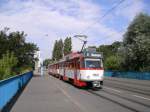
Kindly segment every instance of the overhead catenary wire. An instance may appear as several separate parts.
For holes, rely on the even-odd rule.
[[[110,38],[108,37],[111,37],[115,35],[116,34],[112,33],[110,34],[105,36],[99,40],[89,41],[87,42],[93,43],[97,43],[102,40],[106,40]],[[129,5],[135,3],[133,1],[125,5],[126,6],[122,8],[125,8],[129,6]],[[116,33],[123,33],[123,30],[120,30]],[[109,38],[106,38],[107,37]]]
[[[100,19],[91,24],[85,29],[81,32],[81,34],[87,31],[92,27],[90,26],[94,26],[97,22],[101,22],[101,20],[102,20],[109,14],[114,10],[126,0],[120,0],[119,2],[107,11],[105,11],[107,12],[103,14],[100,18]]]
[[[116,4],[112,7],[101,16],[100,19],[91,24],[85,29],[83,31],[82,30],[80,34],[82,34],[86,32],[87,31],[97,23],[99,22],[103,22],[101,21],[114,10],[122,4],[125,0],[121,0],[118,2],[113,3]],[[110,37],[115,34],[111,34],[113,35],[104,36],[106,37]],[[87,41],[86,39],[86,43],[89,42],[91,41]],[[82,41],[84,40],[79,39]],[[97,40],[96,43],[98,42]],[[120,32],[122,32],[121,30]]]
[[[89,43],[95,43],[98,44],[98,43],[103,40],[104,41],[110,38],[109,37],[111,37],[114,36],[116,34],[112,33],[108,35],[103,37],[101,40],[88,41]],[[117,33],[122,33],[123,32],[122,30],[117,32]],[[108,37],[108,38],[107,38]]]

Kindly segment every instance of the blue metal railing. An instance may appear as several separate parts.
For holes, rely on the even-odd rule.
[[[11,101],[10,100],[16,95],[16,93],[24,87],[32,77],[33,76],[33,72],[28,72],[26,73],[25,73],[21,75],[15,76],[5,80],[0,81],[0,112],[4,107],[4,105],[5,107],[7,103]]]
[[[105,71],[104,75],[109,77],[113,77],[124,78],[136,79],[143,80],[150,80],[150,72],[130,72],[116,71]]]

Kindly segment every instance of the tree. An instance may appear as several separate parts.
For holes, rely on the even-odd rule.
[[[12,69],[16,66],[18,61],[17,58],[18,57],[15,57],[13,52],[10,53],[8,50],[5,55],[4,53],[1,60],[0,58],[0,80],[7,78],[13,75]]]
[[[45,59],[43,62],[43,66],[47,66],[45,67],[48,68],[48,65],[54,62],[53,61],[52,59]]]
[[[52,55],[52,59],[55,61],[59,60],[60,59],[63,57],[63,42],[61,38],[60,40],[56,40],[54,46]]]
[[[109,70],[120,70],[121,68],[120,69],[120,64],[121,60],[120,62],[120,57],[116,55],[111,55],[113,56],[108,57],[105,62],[106,69]]]
[[[21,66],[25,66],[34,67],[34,62],[38,59],[34,58],[34,54],[36,50],[37,52],[39,50],[37,46],[33,43],[25,43],[23,48],[19,50],[23,51],[22,52],[20,55],[19,60],[19,64],[17,65]]]
[[[57,43],[58,43],[56,39],[55,41],[52,54],[52,60],[54,60],[55,62],[56,58],[56,52],[57,48],[55,47],[57,47]]]
[[[66,55],[70,53],[71,53],[72,49],[72,44],[71,37],[67,37],[64,41],[64,55]]]
[[[9,29],[10,28],[4,28],[4,29],[0,31],[0,58],[2,58],[3,54],[5,54],[8,48],[9,48],[8,45],[8,40],[7,42],[8,38],[7,40],[7,34],[6,34]]]
[[[126,70],[143,71],[150,71],[150,16],[142,13],[135,17],[135,18],[131,23],[128,28],[127,32],[124,35],[122,51],[122,55],[124,60],[123,61],[123,65]]]
[[[27,36],[24,32],[20,32],[16,31],[18,32],[11,32],[8,36],[8,43],[7,41],[9,48],[8,50],[11,51],[13,51],[15,55],[18,59],[18,67],[28,66],[33,67],[34,65],[34,60],[35,62],[34,55],[35,51],[39,50],[38,49],[38,48],[35,44],[31,43],[29,43],[25,42],[25,37]]]
[[[62,40],[63,39],[57,40],[55,41],[52,54],[52,59],[53,61],[57,61],[63,57],[63,55],[67,55],[67,54],[71,53],[72,48],[72,44],[71,37],[67,37],[64,42],[64,44]]]
[[[17,32],[8,32],[9,28],[4,28],[4,29],[0,31],[0,59],[3,58],[3,55],[7,54],[7,51],[13,52],[15,57],[17,58],[18,62],[16,66],[13,70],[15,71],[19,71],[16,73],[20,73],[22,69],[22,68],[27,67],[28,67],[32,68],[34,65],[34,52],[39,49],[38,48],[35,44],[31,43],[25,41],[25,37],[28,36],[23,32],[15,31]]]
[[[117,56],[119,59],[118,51],[122,44],[122,42],[119,42],[117,41],[115,42],[110,45],[101,45],[97,48],[97,52],[102,52],[103,54],[104,65],[105,69],[111,68],[110,67],[110,63],[113,63],[112,60],[113,59],[116,59]],[[119,71],[121,68],[118,68]],[[117,67],[112,67],[115,68]],[[115,61],[117,60],[113,60]]]
[[[57,60],[61,59],[63,56],[63,42],[61,38],[58,42],[58,46],[56,47],[58,47]]]

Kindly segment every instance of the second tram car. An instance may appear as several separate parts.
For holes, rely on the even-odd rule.
[[[50,74],[59,78],[62,80],[69,81],[73,83],[75,85],[79,87],[85,87],[85,86],[97,88],[102,88],[104,75],[104,72],[102,59],[102,55],[101,53],[97,53],[95,49],[90,48],[86,48],[82,53],[80,52],[72,53],[68,55],[67,55],[62,59],[59,62],[49,65],[49,74]]]

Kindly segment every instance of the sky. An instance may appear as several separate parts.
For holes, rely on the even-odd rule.
[[[124,0],[118,7],[113,10],[107,15],[104,18],[103,16],[106,12],[116,5],[120,0],[0,0],[0,31],[5,27],[9,27],[11,31],[23,31],[27,34],[26,41],[35,43],[40,48],[41,54],[42,59],[51,58],[53,47],[55,40],[62,38],[63,40],[67,37],[72,37],[72,43],[73,51],[77,51],[81,49],[82,42],[76,38],[73,38],[73,36],[79,34],[83,34],[88,36],[88,42],[87,46],[97,46],[105,44],[110,44],[116,41],[120,41],[123,39],[123,35],[127,30],[127,28],[136,15],[142,12],[150,15],[150,0]]]

